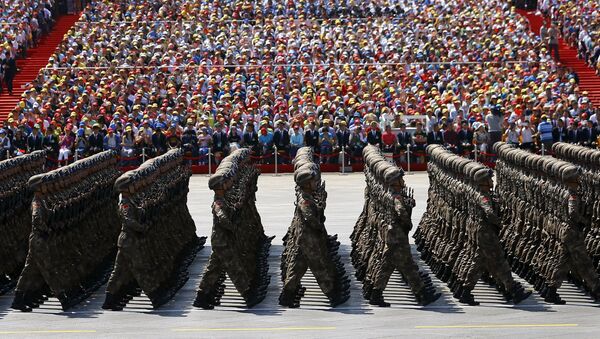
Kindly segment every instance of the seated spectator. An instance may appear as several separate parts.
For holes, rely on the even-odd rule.
[[[444,144],[444,140],[442,131],[440,130],[440,126],[439,124],[435,124],[434,123],[433,128],[430,132],[427,133],[427,144],[440,144],[440,145]]]
[[[396,154],[398,146],[397,135],[393,133],[392,129],[390,125],[385,126],[385,131],[382,136],[382,141],[383,151],[389,153]]]
[[[121,139],[119,135],[115,133],[114,132],[113,128],[108,128],[107,132],[108,132],[105,136],[103,140],[103,147],[104,151],[109,150],[117,151],[117,153],[119,152],[121,145]]]
[[[509,127],[505,132],[503,136],[503,141],[510,145],[519,146],[520,142],[520,130],[516,128],[516,122],[512,121],[509,125]]]

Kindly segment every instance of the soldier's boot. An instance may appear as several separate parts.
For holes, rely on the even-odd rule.
[[[590,295],[595,301],[599,301],[600,299],[600,286],[599,286],[594,289],[595,290],[590,291]]]
[[[547,287],[544,294],[544,301],[555,304],[560,305],[562,305],[566,303],[566,301],[562,300],[557,292],[557,291],[556,287]]]
[[[459,302],[470,305],[471,306],[478,306],[479,304],[479,302],[475,301],[474,297],[470,290],[464,289],[463,289],[459,299]]]
[[[194,301],[193,306],[196,307],[208,310],[213,309],[214,309],[214,305],[210,302],[214,300],[214,299],[209,296],[208,294],[198,290],[196,298]]]
[[[301,305],[295,300],[295,295],[293,295],[289,293],[284,290],[281,294],[279,298],[279,305],[291,308],[297,308]]]
[[[110,293],[106,293],[106,297],[104,302],[102,306],[102,309],[119,311],[123,309],[121,305],[121,297]]]
[[[382,307],[390,307],[390,303],[385,302],[383,295],[383,291],[378,289],[372,289],[371,294],[369,300],[369,304],[372,305]]]
[[[363,297],[368,300],[371,298],[372,291],[373,289],[371,284],[365,282],[363,285]]]
[[[510,295],[512,300],[514,304],[518,304],[522,301],[528,298],[532,293],[532,291],[525,291],[523,287],[517,282],[515,282],[512,287],[511,290]]]
[[[436,301],[437,300],[441,297],[441,293],[436,292],[435,289],[427,288],[423,288],[420,292],[415,295],[417,301],[420,305],[425,306]]]
[[[23,312],[30,312],[32,311],[32,307],[28,305],[27,304],[25,300],[25,293],[23,292],[15,292],[15,297],[11,305],[11,309],[19,310]]]
[[[325,295],[328,297],[331,307],[335,307],[344,303],[349,299],[349,293],[343,291],[337,290],[335,290]]]

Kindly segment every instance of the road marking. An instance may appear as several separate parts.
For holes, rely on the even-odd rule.
[[[0,331],[0,334],[65,334],[74,333],[78,334],[85,333],[95,333],[98,331],[94,330],[18,330],[14,331]]]
[[[172,331],[177,332],[200,332],[204,331],[209,332],[214,332],[221,331],[225,332],[230,331],[244,332],[246,331],[251,332],[266,331],[264,332],[279,331],[315,331],[336,330],[336,327],[275,327],[273,328],[190,328],[172,329]]]
[[[415,326],[416,329],[460,329],[481,328],[485,329],[486,328],[494,329],[495,328],[541,328],[546,327],[550,328],[565,327],[577,327],[579,324],[484,324],[482,325],[444,325],[438,326],[434,325],[430,326]]]

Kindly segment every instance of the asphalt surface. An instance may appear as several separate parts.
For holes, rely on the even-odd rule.
[[[444,284],[434,278],[435,285],[443,294],[441,299],[426,308],[417,305],[408,288],[395,274],[384,296],[393,306],[384,309],[370,306],[361,298],[361,285],[352,277],[351,299],[339,308],[331,309],[311,276],[304,277],[303,285],[309,287],[300,309],[284,309],[276,304],[281,289],[279,266],[279,258],[282,248],[281,240],[292,219],[294,196],[293,176],[265,174],[260,177],[257,203],[267,235],[276,235],[270,255],[271,282],[266,300],[251,310],[244,308],[240,297],[229,283],[221,306],[209,311],[192,308],[196,288],[210,253],[210,245],[202,250],[191,268],[191,278],[172,301],[159,310],[152,310],[149,300],[143,296],[135,299],[121,312],[104,311],[100,308],[104,297],[102,289],[81,305],[68,312],[61,311],[57,300],[50,300],[30,314],[9,310],[12,294],[0,297],[0,337],[30,338],[47,337],[171,337],[295,337],[361,338],[406,337],[428,338],[435,337],[562,337],[594,338],[600,336],[600,304],[593,302],[587,295],[568,283],[559,291],[568,304],[559,306],[547,304],[536,294],[517,306],[505,302],[496,290],[480,282],[475,291],[476,299],[481,302],[480,306],[464,306],[455,301]],[[328,198],[326,225],[330,234],[337,233],[342,244],[340,249],[348,272],[353,272],[348,256],[350,247],[349,235],[362,209],[363,201],[364,177],[361,173],[345,175],[327,174],[323,176],[327,184]],[[207,186],[208,176],[193,176],[188,204],[195,220],[199,235],[209,236],[212,222],[211,207],[212,195]],[[428,183],[426,173],[406,175],[406,183],[415,189],[417,205],[413,213],[414,230],[425,208]],[[428,271],[428,267],[412,251],[421,269]]]

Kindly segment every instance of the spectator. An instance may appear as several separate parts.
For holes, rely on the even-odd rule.
[[[299,123],[294,123],[292,129],[290,133],[290,157],[294,159],[298,150],[298,149],[304,146],[304,131],[300,129],[300,127]]]
[[[504,142],[515,146],[519,146],[520,142],[520,130],[516,128],[516,124],[513,120],[513,122],[510,122],[509,127],[505,132],[503,138]]]
[[[476,149],[479,153],[479,160],[483,162],[483,161],[487,161],[487,157],[488,147],[491,141],[489,133],[487,132],[483,123],[479,122],[475,122],[473,125],[473,129],[475,130],[473,137],[473,143]]]
[[[540,141],[544,147],[546,152],[552,151],[552,145],[554,141],[553,132],[553,128],[552,124],[548,121],[548,117],[545,114],[541,116],[541,121],[538,125],[537,130],[538,137]]]
[[[382,148],[384,152],[395,154],[397,153],[398,143],[398,139],[396,134],[394,134],[390,125],[386,125],[385,130],[381,138],[382,140]]]
[[[438,124],[434,124],[431,131],[427,133],[427,144],[436,144],[443,145],[444,143],[443,133],[440,129],[440,125]]]
[[[43,141],[44,137],[40,131],[40,125],[38,124],[34,124],[32,131],[27,138],[27,150],[29,153],[43,149]]]
[[[284,123],[281,119],[276,122],[277,127],[274,132],[273,137],[273,143],[277,150],[279,154],[278,159],[279,163],[287,162],[287,158],[284,157],[289,157],[290,149],[290,138],[288,130],[284,128]]]
[[[451,151],[455,153],[459,152],[458,151],[458,145],[459,143],[458,138],[458,134],[454,128],[453,129],[453,125],[451,121],[448,122],[444,124],[443,125],[443,136],[442,136],[445,147],[449,149]]]
[[[367,140],[368,144],[376,146],[381,148],[383,147],[382,138],[382,134],[377,123],[375,121],[371,122],[369,130],[367,132]]]
[[[4,160],[8,158],[10,154],[10,152],[12,145],[10,140],[7,135],[6,130],[2,128],[0,128],[0,160]]]
[[[523,121],[521,124],[520,134],[521,140],[520,147],[523,149],[531,151],[532,150],[534,145],[533,142],[533,135],[535,134],[533,130],[530,126],[530,125],[529,121]]]
[[[92,128],[92,133],[89,137],[88,139],[89,151],[89,155],[93,155],[98,153],[102,151],[104,148],[104,137],[100,132],[100,125],[97,123],[95,123]]]
[[[113,128],[108,128],[108,132],[107,134],[103,139],[103,148],[106,152],[106,150],[110,150],[117,151],[117,155],[119,152],[121,144],[121,139],[118,134],[115,134]]]
[[[152,156],[159,156],[167,152],[167,138],[163,131],[165,126],[161,123],[156,124],[156,125],[151,138],[152,142],[153,149]]]

